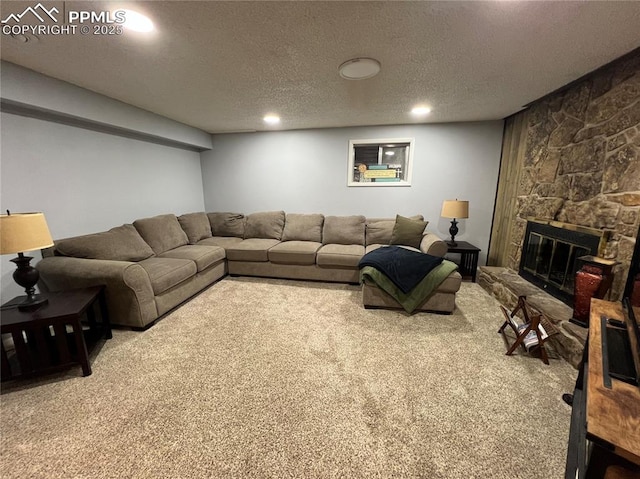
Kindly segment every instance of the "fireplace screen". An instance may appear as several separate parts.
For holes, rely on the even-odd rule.
[[[600,236],[543,223],[528,221],[521,258],[519,274],[529,281],[544,289],[549,293],[571,306],[574,292],[574,283],[577,264],[577,259],[586,255],[597,255],[600,241]]]

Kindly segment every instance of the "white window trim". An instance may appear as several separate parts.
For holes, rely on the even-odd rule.
[[[348,170],[347,175],[348,183],[348,187],[388,187],[411,186],[414,145],[415,141],[414,138],[384,138],[380,139],[358,139],[349,141]],[[360,145],[393,144],[394,143],[409,143],[409,153],[406,166],[406,179],[395,182],[357,182],[353,180],[354,176],[355,151],[354,146]]]

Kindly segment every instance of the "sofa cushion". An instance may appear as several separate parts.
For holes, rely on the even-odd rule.
[[[388,245],[380,244],[370,244],[365,247],[365,254],[375,250],[381,247],[387,246]]]
[[[395,245],[407,245],[415,248],[419,248],[426,227],[428,222],[419,220],[415,220],[398,215],[397,215],[391,239],[390,244]]]
[[[272,263],[293,264],[306,265],[311,264],[315,264],[316,260],[316,253],[322,245],[320,242],[304,241],[284,241],[274,246],[268,250],[268,258]]]
[[[148,274],[154,294],[157,295],[162,293],[195,275],[197,271],[196,263],[192,260],[171,258],[164,258],[152,257],[139,262]]]
[[[285,224],[282,237],[282,241],[301,241],[322,242],[322,230],[324,219],[323,214],[286,214]]]
[[[189,244],[195,244],[202,239],[212,237],[211,226],[208,217],[204,212],[199,212],[195,213],[184,214],[178,217],[178,220],[180,225],[187,235]]]
[[[130,223],[103,232],[75,237],[56,241],[55,248],[60,255],[81,258],[124,261],[139,261],[153,256],[154,252]]]
[[[360,215],[354,216],[326,216],[323,225],[323,235],[322,240],[323,244],[359,245],[364,246],[365,242],[365,217]]]
[[[331,266],[350,267],[357,268],[358,264],[365,252],[365,247],[360,245],[326,244],[319,249],[317,253],[316,263],[320,266]]]
[[[390,244],[394,226],[396,222],[396,218],[367,218],[366,223],[366,232],[365,236],[366,246],[375,244],[384,245],[388,245]],[[423,215],[416,215],[408,217],[413,220],[424,220]]]
[[[239,213],[221,212],[207,213],[210,224],[212,233],[213,236],[228,237],[235,237],[244,238],[245,222],[245,216]]]
[[[276,245],[280,243],[280,241],[274,239],[258,238],[252,238],[250,239],[246,239],[228,247],[226,251],[227,259],[231,261],[268,261],[268,250]]]
[[[199,245],[218,246],[225,249],[225,250],[230,247],[243,241],[242,237],[228,237],[214,236],[210,238],[206,238],[196,243]]]
[[[195,245],[185,245],[162,253],[159,257],[166,258],[188,259],[195,262],[197,267],[198,272],[202,271],[225,258],[225,250],[222,248],[217,246]]]
[[[188,243],[187,235],[181,227],[175,215],[171,214],[166,214],[148,218],[136,220],[133,224],[142,237],[151,247],[157,256],[166,251]]]
[[[371,222],[367,222],[366,227],[366,245],[381,244],[386,245],[390,244],[391,239],[395,222],[392,218],[388,220],[383,220]]]
[[[264,212],[254,213],[247,216],[246,221],[244,239],[255,238],[260,238],[281,240],[285,222],[285,215],[284,211],[273,211],[271,212]]]

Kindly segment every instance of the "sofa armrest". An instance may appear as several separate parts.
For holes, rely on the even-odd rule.
[[[55,256],[42,259],[36,266],[40,274],[40,282],[45,289],[53,292],[57,291],[101,285],[106,285],[105,292],[110,321],[114,324],[142,328],[157,319],[158,315],[154,296],[149,277],[145,270],[138,263],[123,261],[101,260]]]
[[[433,233],[426,233],[423,237],[420,246],[420,250],[425,253],[435,256],[440,257],[444,257],[448,250],[447,243]]]

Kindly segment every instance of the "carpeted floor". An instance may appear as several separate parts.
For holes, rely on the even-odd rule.
[[[562,402],[561,394],[572,390],[577,372],[561,359],[552,359],[549,366],[523,353],[507,358],[502,337],[496,332],[502,321],[497,302],[476,284],[464,283],[457,298],[458,308],[451,316],[420,313],[412,316],[387,310],[364,310],[357,286],[247,278],[225,278],[144,332],[117,330],[92,359],[93,376],[81,378],[79,368],[45,379],[3,384],[1,400],[1,478],[287,478],[371,477],[478,478],[563,478],[571,408]]]

